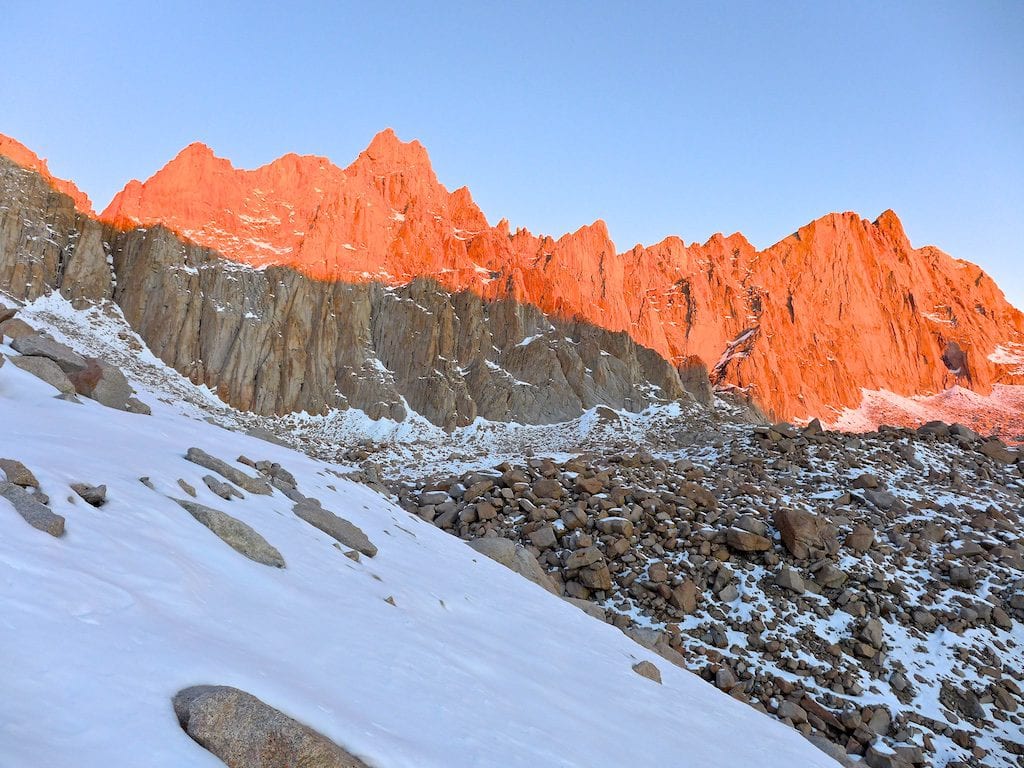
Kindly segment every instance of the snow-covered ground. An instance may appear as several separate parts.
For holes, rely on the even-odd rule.
[[[855,409],[847,409],[840,413],[831,424],[832,428],[853,432],[871,431],[879,424],[914,426],[934,420],[950,423],[962,423],[983,435],[998,433],[1007,443],[1018,443],[1024,440],[1024,386],[996,384],[991,394],[984,396],[956,385],[943,392],[926,396],[902,396],[883,390],[862,390],[862,403]]]
[[[718,433],[722,421],[733,421],[736,408],[718,399],[713,411],[677,403],[653,406],[640,414],[595,407],[570,422],[544,425],[492,422],[480,419],[449,434],[408,408],[409,417],[400,423],[386,418],[371,420],[363,411],[352,409],[319,415],[298,413],[277,417],[242,412],[228,406],[207,387],[195,385],[153,355],[112,303],[77,311],[58,294],[50,294],[20,308],[18,316],[70,346],[118,365],[137,387],[149,388],[155,396],[183,416],[207,419],[231,430],[265,429],[316,457],[344,463],[352,471],[361,460],[351,458],[352,447],[368,446],[371,461],[381,465],[391,477],[420,477],[433,472],[452,471],[519,458],[533,451],[554,455],[656,442],[684,427],[688,432]]]
[[[54,399],[55,390],[9,362],[0,369],[0,455],[22,461],[34,472],[68,530],[59,540],[28,526],[7,502],[0,499],[0,657],[3,661],[0,707],[0,766],[9,767],[215,766],[221,764],[180,730],[169,700],[182,687],[206,683],[238,686],[327,735],[374,766],[610,766],[643,765],[806,768],[836,764],[794,732],[636,645],[623,634],[479,555],[458,540],[409,515],[369,489],[337,477],[345,469],[202,421],[205,411],[177,390],[156,391],[135,377],[153,416],[116,412],[86,399],[80,404]],[[205,489],[202,469],[183,458],[192,445],[230,462],[240,455],[278,462],[295,475],[300,490],[364,529],[380,554],[353,563],[329,537],[297,518],[280,492],[226,502]],[[282,552],[288,566],[281,571],[240,556],[167,497],[181,495],[179,477],[199,489],[199,501],[245,521]],[[91,508],[69,490],[75,481],[108,486],[108,503]],[[630,666],[643,658],[660,667],[663,686],[635,674]],[[200,401],[206,395],[193,387],[188,397]]]

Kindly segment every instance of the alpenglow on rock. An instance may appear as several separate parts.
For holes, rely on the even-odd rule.
[[[1024,318],[980,269],[930,247],[914,248],[891,210],[869,222],[852,213],[826,215],[760,253],[738,233],[688,245],[676,237],[618,254],[602,221],[556,239],[489,224],[464,187],[451,193],[437,180],[424,147],[384,131],[344,170],[323,158],[289,155],[254,171],[236,169],[201,144],[190,145],[145,184],[133,180],[102,214],[103,226],[86,217],[21,150],[0,161],[0,199],[10,200],[0,245],[0,288],[29,299],[55,289],[77,302],[111,297],[158,357],[238,407],[268,414],[356,407],[374,418],[404,418],[409,408],[448,429],[483,419],[543,423],[566,420],[597,404],[637,412],[653,402],[710,398],[711,384],[740,393],[777,417],[806,418],[860,405],[864,390],[885,390],[907,395],[938,392],[956,383],[987,395],[995,384],[1024,384]]]

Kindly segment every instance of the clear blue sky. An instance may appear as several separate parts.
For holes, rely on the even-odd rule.
[[[915,245],[931,244],[986,267],[1020,308],[1024,300],[1024,1],[984,2],[519,3],[498,9],[487,2],[450,3],[46,2],[11,0],[4,4],[5,36],[0,51],[0,129],[49,158],[53,173],[74,179],[102,208],[129,177],[146,178],[192,140],[203,140],[242,167],[260,165],[287,151],[322,154],[345,166],[383,126],[426,144],[440,179],[451,188],[467,184],[492,223],[504,215],[515,225],[556,235],[603,217],[620,250],[677,233],[688,242],[740,230],[762,248],[830,210],[854,210],[871,219],[890,206],[897,211]]]

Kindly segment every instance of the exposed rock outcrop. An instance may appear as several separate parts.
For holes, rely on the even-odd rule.
[[[53,512],[35,495],[29,493],[22,487],[12,482],[0,481],[0,496],[8,501],[19,515],[32,527],[56,537],[60,537],[64,534],[65,526],[65,518]]]
[[[285,568],[285,560],[279,551],[267,542],[265,538],[245,523],[223,512],[192,501],[174,498],[173,500],[227,544],[241,554],[258,563],[280,568]]]
[[[289,717],[248,693],[232,687],[203,685],[184,689],[175,695],[172,701],[179,723],[189,736],[224,762],[230,768],[280,768],[287,766],[306,768],[367,768],[366,764],[338,746],[316,731]]]
[[[82,219],[72,199],[55,191],[48,179],[0,159],[0,198],[14,200],[0,221],[0,286],[29,299],[51,288],[79,301],[112,297],[157,356],[236,406],[263,413],[358,407],[374,418],[407,416],[407,407],[448,429],[478,418],[542,423],[566,420],[599,403],[635,411],[652,402],[690,396],[707,402],[711,382],[749,398],[768,413],[797,419],[859,405],[863,389],[927,394],[959,383],[986,394],[995,383],[1024,383],[1024,318],[980,269],[929,247],[914,249],[891,210],[871,223],[851,213],[826,215],[761,253],[738,234],[689,245],[676,238],[617,254],[602,221],[556,239],[489,225],[465,188],[450,192],[437,181],[424,148],[385,131],[346,169],[321,158],[289,155],[254,171],[237,170],[202,145],[191,145],[146,183],[131,182],[103,213],[106,228]]]
[[[162,226],[124,231],[109,227],[102,237],[109,246],[110,261],[84,250],[69,236],[59,252],[27,232],[73,227],[73,201],[0,156],[0,200],[9,197],[19,202],[15,223],[23,234],[0,242],[0,287],[26,301],[53,289],[83,300],[113,299],[156,355],[198,383],[206,384],[232,405],[265,414],[358,407],[374,418],[405,419],[407,407],[446,428],[468,424],[476,418],[542,423],[566,420],[600,404],[637,411],[656,401],[708,399],[710,391],[705,369],[698,361],[679,369],[622,333],[612,333],[584,322],[549,319],[534,307],[509,300],[488,301],[471,291],[450,293],[428,278],[395,288],[376,282],[357,284],[318,281],[289,268],[272,267],[262,271],[240,268],[208,249],[183,240]]]
[[[374,557],[377,553],[377,548],[360,528],[348,521],[323,508],[316,499],[306,499],[295,504],[293,510],[296,516],[329,535],[340,543],[369,557]]]
[[[939,391],[958,381],[985,394],[994,382],[1024,382],[1024,375],[997,353],[1024,342],[1024,320],[982,270],[931,247],[913,248],[892,210],[872,222],[851,213],[825,215],[760,253],[739,233],[688,245],[676,237],[618,254],[601,220],[557,239],[489,224],[464,187],[450,193],[436,178],[425,149],[417,142],[403,142],[386,130],[348,167],[340,169],[323,158],[289,155],[251,172],[237,169],[202,145],[191,145],[144,184],[132,181],[104,212],[104,219],[125,226],[162,224],[239,262],[260,266],[285,264],[319,279],[404,284],[416,277],[431,276],[447,289],[535,305],[551,317],[576,318],[613,331],[621,331],[679,365],[693,355],[709,364],[714,383],[741,388],[769,411],[788,418],[804,418],[859,404],[862,390],[886,389],[903,394]]]

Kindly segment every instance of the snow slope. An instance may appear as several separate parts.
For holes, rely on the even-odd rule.
[[[655,656],[615,630],[470,550],[462,542],[407,514],[367,488],[338,478],[336,466],[184,416],[179,408],[142,393],[155,412],[151,418],[114,411],[86,399],[81,405],[57,400],[53,389],[8,362],[0,371],[0,455],[21,460],[37,475],[54,511],[67,518],[67,533],[59,540],[30,527],[0,498],[0,688],[0,767],[221,766],[177,726],[170,697],[182,687],[204,683],[238,686],[305,723],[377,766],[688,766],[810,768],[836,765],[793,731]],[[328,537],[291,514],[291,503],[279,493],[226,502],[210,493],[200,480],[207,471],[183,459],[193,445],[231,462],[240,454],[279,462],[296,476],[300,490],[360,526],[380,549],[376,558],[351,562]],[[199,488],[199,501],[246,521],[282,552],[288,564],[284,571],[260,565],[234,552],[166,496],[182,496],[178,477]],[[97,510],[72,497],[70,482],[106,483],[109,502]],[[642,658],[656,663],[665,681],[659,686],[630,670]],[[149,476],[156,492],[138,481]]]

